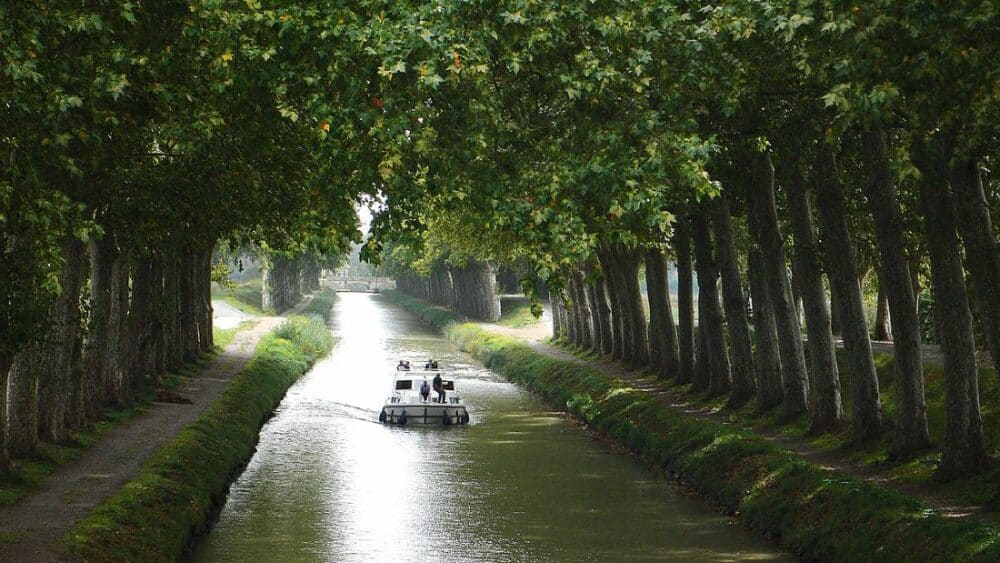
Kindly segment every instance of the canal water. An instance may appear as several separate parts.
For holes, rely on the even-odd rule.
[[[196,545],[192,561],[583,561],[653,560],[684,561],[792,560],[632,458],[615,452],[525,391],[485,369],[401,309],[376,294],[339,294],[330,326],[339,341],[331,354],[290,389],[273,419],[263,428],[257,453],[232,488],[216,526]],[[457,390],[470,406],[470,426],[443,428],[390,427],[377,424],[376,417],[389,388],[395,364],[402,358],[421,365],[431,356],[455,374]]]

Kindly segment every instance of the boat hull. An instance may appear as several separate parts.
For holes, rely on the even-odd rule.
[[[463,404],[412,403],[410,404],[396,403],[385,405],[379,418],[380,422],[396,425],[442,426],[467,424],[469,420],[468,412]]]

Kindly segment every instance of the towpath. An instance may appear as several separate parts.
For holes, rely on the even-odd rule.
[[[212,362],[195,376],[185,379],[177,393],[190,400],[192,404],[155,402],[141,414],[103,434],[95,444],[83,451],[79,459],[63,466],[45,479],[41,486],[12,506],[0,507],[0,560],[13,562],[60,561],[65,557],[58,549],[58,541],[98,505],[116,493],[130,480],[135,477],[146,460],[215,402],[234,377],[244,369],[261,339],[283,321],[283,316],[250,317],[216,300],[213,304],[214,314],[224,325],[235,326],[242,320],[253,319],[253,327],[240,331]],[[308,298],[284,315],[301,311],[312,298]],[[229,317],[238,318],[234,325]]]

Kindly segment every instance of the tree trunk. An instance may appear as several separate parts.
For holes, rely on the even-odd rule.
[[[657,344],[659,361],[657,374],[661,379],[677,377],[679,366],[677,332],[673,316],[669,290],[668,275],[665,257],[661,251],[655,249],[647,251],[646,258],[647,292],[650,296],[650,347],[651,365],[653,356],[652,349],[654,340]],[[653,308],[653,295],[657,296],[657,309]],[[654,317],[656,322],[657,332],[652,330]]]
[[[183,340],[181,336],[181,327],[180,302],[181,298],[180,283],[181,272],[179,259],[176,255],[170,254],[165,258],[164,269],[164,333],[165,367],[167,371],[175,371],[180,369],[184,366],[183,347]]]
[[[469,261],[464,267],[453,270],[453,274],[458,274],[455,281],[456,309],[472,318],[489,322],[496,322],[500,316],[499,298],[496,292],[495,269],[487,262]]]
[[[764,152],[754,155],[752,166],[751,202],[756,218],[758,241],[762,258],[762,264],[767,281],[769,301],[773,309],[780,353],[784,391],[783,404],[786,418],[793,418],[807,412],[809,391],[801,332],[792,296],[776,209],[774,189],[774,172],[769,153]]]
[[[690,383],[693,377],[695,357],[694,353],[693,282],[689,228],[685,220],[678,220],[675,226],[675,231],[673,243],[677,258],[678,284],[678,336],[679,364],[677,372],[677,382],[683,384]]]
[[[928,147],[921,138],[914,143],[911,152],[914,163],[920,171],[920,204],[923,215],[931,266],[932,285],[935,304],[934,313],[944,364],[946,380],[946,429],[940,473],[944,478],[968,474],[980,469],[987,459],[987,453],[984,443],[978,389],[978,380],[971,312],[966,287],[952,199],[947,181],[947,161],[950,152],[941,140],[936,140]]]
[[[593,289],[595,308],[598,313],[600,324],[600,352],[609,355],[613,352],[614,346],[613,338],[614,340],[611,312],[608,302],[608,292],[606,280],[602,277],[594,281],[592,285]]]
[[[753,304],[754,327],[757,338],[757,346],[755,362],[758,383],[757,392],[757,405],[759,410],[764,411],[781,404],[784,395],[777,330],[770,301],[766,277],[763,272],[762,259],[757,248],[751,248],[748,260],[750,282]]]
[[[151,332],[153,311],[152,294],[152,281],[153,268],[152,261],[147,257],[141,257],[136,261],[132,283],[132,300],[129,308],[128,329],[129,339],[127,373],[130,388],[140,387],[145,383],[149,375],[151,362],[149,361],[152,344]]]
[[[876,316],[874,332],[874,339],[878,341],[892,341],[890,317],[887,294],[884,285],[884,275],[879,273],[879,283],[877,295],[877,299]]]
[[[811,388],[813,392],[813,408],[810,421],[810,433],[817,434],[827,432],[839,426],[843,420],[843,413],[838,368],[822,276],[822,265],[814,228],[807,187],[799,169],[795,169],[789,184],[788,195],[789,211],[794,239],[793,269],[795,278],[798,282],[803,301],[808,339],[808,347],[811,370]]]
[[[199,330],[200,352],[207,353],[214,349],[213,324],[213,310],[211,299],[212,246],[206,249],[201,251],[200,257],[201,261],[198,267],[198,293],[200,298],[199,317]],[[309,290],[314,291],[318,289],[319,279],[319,268],[315,267],[310,281]]]
[[[574,313],[577,324],[577,340],[575,344],[582,349],[590,351],[593,347],[593,328],[591,320],[592,318],[589,304],[586,293],[584,276],[582,272],[575,269],[569,273],[574,309]]]
[[[595,352],[599,354],[603,352],[603,341],[604,337],[603,332],[605,328],[602,317],[601,305],[598,300],[598,285],[599,281],[593,281],[587,282],[585,277],[584,282],[584,288],[589,305],[591,317],[591,325],[593,333],[593,340],[591,349]],[[588,267],[589,275],[594,275],[592,270]],[[606,303],[602,306],[606,307]]]
[[[702,209],[692,217],[692,235],[696,257],[696,266],[699,288],[699,327],[707,349],[708,385],[709,393],[714,396],[729,392],[732,386],[731,366],[724,333],[722,312],[719,301],[718,286],[718,271],[712,251],[712,243],[706,209]]]
[[[727,198],[723,194],[713,202],[711,208],[712,222],[716,243],[716,254],[721,273],[723,302],[725,307],[725,316],[730,338],[730,356],[732,368],[732,393],[729,402],[731,406],[740,406],[752,398],[756,388],[753,365],[752,350],[747,313],[747,303],[744,295],[739,263],[739,256],[736,248],[732,226],[731,214]]]
[[[649,361],[647,338],[647,321],[642,300],[639,282],[639,272],[641,265],[641,252],[637,249],[628,249],[622,251],[624,283],[626,293],[626,306],[629,311],[625,318],[630,324],[626,344],[630,349],[627,360],[630,366],[637,368],[647,366]]]
[[[40,376],[39,399],[39,434],[41,439],[56,443],[64,442],[68,437],[71,401],[74,385],[73,376],[81,373],[79,364],[82,339],[82,327],[80,299],[83,284],[86,280],[88,263],[84,245],[76,238],[69,238],[63,243],[62,250],[64,261],[60,275],[61,293],[52,307],[48,344],[39,356]]]
[[[957,222],[966,256],[965,265],[969,271],[974,296],[988,346],[994,365],[1000,368],[1000,251],[991,220],[989,205],[986,199],[979,168],[976,160],[969,158],[958,158],[953,161],[950,171],[950,180],[953,192]]]
[[[265,259],[261,263],[260,269],[261,279],[261,309],[264,311],[270,311],[274,309],[274,304],[272,301],[272,290],[271,267],[270,260]]]
[[[621,278],[616,258],[612,252],[606,247],[602,247],[598,254],[607,285],[607,294],[610,312],[612,343],[611,357],[615,360],[622,360],[625,354],[624,335],[624,306],[622,302]]]
[[[149,359],[150,363],[149,370],[151,376],[158,381],[166,371],[165,325],[164,264],[162,253],[154,252],[150,258],[150,300],[152,307],[150,318],[149,335],[151,349]]]
[[[91,239],[89,247],[91,268],[90,309],[89,325],[84,352],[83,381],[78,399],[81,403],[79,407],[84,420],[91,420],[106,400],[107,380],[106,357],[110,335],[112,304],[112,266],[117,254],[117,249],[110,232],[100,239]]]
[[[842,335],[842,323],[839,308],[835,305],[840,301],[835,288],[831,284],[829,291],[831,318],[831,331],[833,335],[840,336]]]
[[[560,340],[565,333],[561,300],[560,295],[554,292],[550,292],[550,303],[552,314],[552,340]]]
[[[644,256],[647,301],[649,305],[648,344],[649,367],[652,372],[660,374],[662,367],[662,349],[663,345],[662,336],[662,311],[665,298],[665,285],[664,278],[666,274],[664,267],[657,268],[655,264],[655,258],[649,254],[659,254],[656,250],[650,249],[645,252]],[[660,256],[660,265],[662,265],[662,256]]]
[[[7,409],[8,439],[7,448],[11,458],[24,458],[33,456],[38,443],[38,389],[39,383],[38,348],[47,344],[43,342],[28,345],[34,351],[22,352],[14,362],[9,372],[8,388],[6,399],[8,404]]]
[[[873,360],[854,247],[849,234],[845,204],[845,197],[832,147],[824,142],[820,148],[816,168],[817,198],[821,230],[827,263],[827,271],[838,300],[835,304],[842,320],[843,339],[851,377],[852,417],[852,437],[857,442],[863,442],[878,436],[882,430],[882,423],[879,386]]]
[[[863,185],[873,219],[880,256],[879,283],[879,294],[884,292],[892,322],[894,345],[896,388],[895,399],[897,420],[893,448],[894,455],[907,455],[926,448],[930,443],[927,424],[920,330],[914,281],[916,271],[911,271],[906,253],[906,245],[903,235],[904,229],[884,135],[881,131],[869,130],[864,133],[864,176],[868,179]],[[880,294],[879,309],[886,309]]]
[[[11,467],[11,461],[7,445],[9,440],[9,431],[7,411],[7,399],[9,384],[9,372],[13,362],[13,357],[8,355],[0,354],[0,475],[3,475],[9,471]]]

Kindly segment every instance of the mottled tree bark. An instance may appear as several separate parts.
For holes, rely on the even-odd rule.
[[[39,424],[40,439],[56,443],[64,442],[68,437],[70,409],[74,384],[71,376],[80,374],[80,360],[82,341],[82,315],[80,307],[80,297],[83,284],[86,280],[88,263],[84,245],[73,237],[63,243],[62,249],[64,261],[60,276],[61,293],[52,307],[48,344],[40,353]]]
[[[706,209],[692,217],[692,235],[695,253],[699,288],[699,327],[704,339],[707,351],[708,387],[710,395],[719,395],[729,392],[732,386],[731,369],[728,350],[724,333],[722,312],[719,301],[718,284],[718,270],[712,251],[712,243],[707,216],[708,210]]]
[[[622,296],[620,268],[615,255],[609,248],[603,245],[598,254],[602,269],[604,273],[607,286],[607,295],[610,312],[612,343],[611,357],[616,360],[622,360],[625,355],[624,330],[625,320],[625,314]]]
[[[575,269],[570,274],[571,280],[570,287],[572,288],[574,303],[574,313],[577,319],[578,327],[577,341],[576,345],[585,350],[592,350],[594,339],[591,311],[589,302],[586,293],[584,274],[580,271]]]
[[[730,356],[732,372],[732,393],[729,402],[731,406],[739,406],[751,399],[754,395],[756,387],[754,376],[751,342],[747,314],[747,302],[744,295],[739,264],[739,256],[736,248],[729,205],[725,195],[716,198],[711,207],[712,223],[716,244],[716,254],[721,274],[723,303],[725,308],[726,324],[730,338]]]
[[[470,317],[489,322],[495,322],[500,316],[499,298],[496,292],[495,270],[492,265],[485,262],[471,261],[464,267],[453,269],[453,276],[456,298],[456,309]]]
[[[753,316],[757,343],[755,363],[758,383],[757,392],[757,405],[759,410],[768,410],[781,404],[784,396],[778,339],[773,310],[770,304],[766,277],[763,272],[762,259],[758,250],[752,248],[748,260],[751,291],[753,303]]]
[[[591,318],[591,326],[593,334],[593,340],[591,348],[595,353],[603,353],[603,333],[605,326],[602,317],[601,305],[599,301],[597,282],[592,280],[588,281],[585,276],[584,281],[584,288],[589,306]],[[588,267],[589,276],[593,276],[593,271]]]
[[[843,413],[838,368],[822,276],[822,264],[812,218],[812,212],[806,184],[800,170],[795,169],[788,187],[789,212],[794,238],[793,267],[802,297],[807,329],[809,357],[811,368],[811,388],[813,392],[813,408],[810,420],[810,433],[822,433],[832,430],[842,423]]]
[[[646,252],[647,291],[650,296],[650,362],[653,366],[653,343],[656,342],[658,361],[656,372],[660,378],[669,378],[677,376],[679,363],[677,333],[673,316],[669,291],[668,277],[665,257],[661,251],[654,249]],[[656,307],[652,306],[654,294],[656,298]],[[654,331],[654,318],[656,330]]]
[[[816,168],[817,200],[819,212],[821,234],[824,244],[828,276],[838,299],[834,306],[838,308],[843,323],[842,328],[844,345],[847,355],[851,381],[852,415],[852,435],[854,440],[860,442],[876,437],[882,432],[882,420],[879,387],[872,355],[869,335],[854,248],[849,233],[843,188],[840,180],[833,149],[829,144],[823,143],[820,148]]]
[[[38,353],[23,353],[14,362],[9,372],[8,389],[6,394],[8,435],[7,450],[12,458],[21,458],[32,456],[38,443],[38,392],[39,376]],[[31,344],[29,348],[35,348],[35,352],[40,344]]]
[[[994,365],[1000,365],[1000,250],[991,219],[989,205],[986,199],[978,163],[973,158],[959,157],[953,161],[950,170],[950,182],[954,195],[955,208],[958,227],[966,254],[965,264],[969,272],[977,310],[982,323],[987,343]]]
[[[682,384],[691,382],[695,368],[693,304],[693,279],[689,227],[683,219],[676,222],[673,244],[677,257],[678,285],[678,339],[679,361],[677,373],[677,382]]]
[[[119,252],[112,236],[109,232],[102,239],[91,239],[89,246],[91,271],[90,280],[90,310],[89,325],[84,352],[83,380],[79,397],[81,413],[84,420],[91,420],[106,400],[107,382],[107,366],[105,365],[112,321],[112,266]]]
[[[629,351],[626,360],[631,367],[640,367],[647,366],[649,361],[647,338],[647,321],[644,309],[639,282],[639,272],[641,265],[641,252],[637,249],[622,249],[621,255],[623,263],[622,273],[624,277],[624,286],[626,293],[626,307],[628,311],[625,318],[628,323],[627,332],[628,336],[625,340]]]
[[[749,197],[756,219],[756,232],[762,259],[762,264],[767,281],[769,301],[774,312],[782,369],[782,379],[784,387],[783,405],[786,418],[793,418],[808,411],[809,388],[801,332],[788,278],[782,236],[779,227],[774,194],[774,170],[768,152],[754,154],[752,165],[752,183]]]
[[[554,292],[550,292],[550,302],[552,314],[552,338],[555,340],[560,340],[563,336],[565,332],[563,314],[563,310],[560,293]]]
[[[611,354],[614,348],[613,337],[613,330],[611,312],[608,302],[607,281],[603,277],[594,281],[592,285],[593,289],[595,308],[598,313],[600,324],[600,351],[604,354]]]
[[[988,458],[983,435],[978,388],[978,372],[976,363],[971,311],[965,284],[960,245],[956,230],[956,220],[948,180],[947,165],[949,150],[941,140],[934,140],[929,146],[919,138],[910,149],[914,163],[920,171],[920,201],[930,258],[936,328],[943,356],[946,381],[946,431],[941,464],[939,471],[942,476],[949,477],[968,474],[980,468]]]

